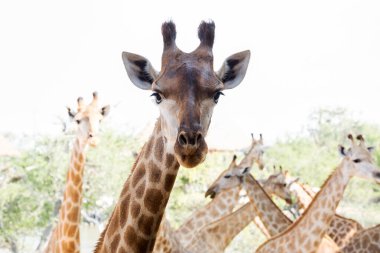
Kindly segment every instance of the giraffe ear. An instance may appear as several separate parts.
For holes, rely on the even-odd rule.
[[[109,114],[110,110],[110,105],[108,105],[101,108],[101,113],[103,116],[104,117],[105,117]]]
[[[344,146],[340,145],[338,147],[339,154],[343,156],[344,158],[347,154],[347,153]]]
[[[145,90],[150,90],[153,82],[156,78],[158,74],[154,69],[151,64],[149,60],[142,56],[133,53],[123,52],[122,55],[123,62],[128,75],[133,84],[139,88]]]
[[[247,51],[240,52],[232,55],[226,59],[217,74],[219,78],[224,84],[224,89],[230,89],[234,88],[239,85],[244,78],[247,70],[250,58],[250,50],[245,50]]]
[[[67,107],[68,114],[71,120],[72,119],[75,117],[76,113],[77,112],[72,111],[70,107]]]

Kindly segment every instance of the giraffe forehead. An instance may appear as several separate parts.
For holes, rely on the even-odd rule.
[[[212,96],[216,90],[224,88],[221,82],[216,76],[210,65],[203,62],[197,62],[185,61],[177,64],[171,64],[165,67],[162,74],[159,77],[153,84],[153,90],[158,91],[168,98],[178,97],[182,99],[191,95],[197,98],[202,98],[206,96]]]

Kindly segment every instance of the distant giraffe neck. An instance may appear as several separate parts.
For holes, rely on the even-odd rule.
[[[161,222],[158,233],[156,241],[153,252],[156,253],[182,253],[186,252],[184,248],[177,238],[174,231],[173,230],[165,216],[164,216]]]
[[[336,207],[343,196],[344,190],[350,179],[349,173],[345,171],[344,160],[325,182],[321,189],[303,215],[285,232],[269,240],[258,249],[256,253],[273,252],[273,249],[286,248],[286,252],[317,252],[320,244],[334,216]],[[294,238],[301,238],[295,242]]]
[[[244,186],[251,202],[255,209],[257,214],[265,226],[270,236],[274,236],[285,230],[287,228],[292,224],[291,220],[285,216],[264,190],[262,187],[252,176],[248,175],[245,180],[246,182]]]
[[[253,221],[256,215],[253,205],[250,203],[248,203],[243,206],[234,212],[204,227],[197,235],[197,240],[194,244],[199,242],[204,244],[199,247],[196,245],[192,246],[195,248],[189,248],[191,252],[206,253],[211,253],[224,252],[226,248],[239,232],[245,228],[251,221]]]
[[[335,214],[326,232],[334,241],[341,249],[346,245],[357,232],[362,230],[364,228],[357,221],[343,217],[339,215]],[[308,207],[312,201],[312,199],[316,194],[307,189],[309,188],[298,182],[294,182],[293,185],[294,189],[296,192],[298,200],[304,208]]]
[[[242,187],[236,187],[223,191],[216,195],[214,199],[205,206],[201,208],[194,212],[188,220],[181,226],[176,230],[176,234],[177,238],[181,241],[181,244],[185,247],[192,243],[196,232],[204,226],[232,212],[234,208],[238,204],[239,198],[239,193]]]
[[[74,143],[73,149],[70,162],[70,166],[67,175],[67,179],[65,188],[63,201],[59,213],[59,221],[52,233],[46,252],[80,252],[80,222],[81,214],[80,216],[82,197],[83,173],[84,173],[85,155],[86,144],[78,138],[77,138]]]
[[[244,157],[239,164],[239,167],[252,167],[255,160],[256,160],[257,156],[257,152],[254,145],[252,145],[249,150],[247,154]]]
[[[179,164],[172,153],[168,153],[164,139],[161,132],[161,124],[159,119],[156,124],[154,131],[149,140],[144,146],[140,153],[129,177],[125,183],[118,202],[106,228],[103,232],[95,251],[96,253],[115,252],[126,252],[143,253],[152,252],[160,223],[179,169]]]

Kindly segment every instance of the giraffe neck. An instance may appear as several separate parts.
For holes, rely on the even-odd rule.
[[[355,234],[347,245],[342,249],[342,253],[371,253],[380,252],[380,224],[374,227],[363,230]]]
[[[261,246],[257,252],[267,252],[267,250],[279,247],[281,241],[289,241],[290,244],[287,245],[288,252],[317,252],[317,251],[328,228],[335,214],[336,207],[343,196],[344,190],[350,179],[350,173],[347,173],[346,168],[344,160],[335,170],[325,182],[321,189],[316,196],[303,215],[291,226],[283,233],[271,239]],[[295,237],[300,238],[297,242],[293,241]]]
[[[204,252],[224,252],[225,249],[240,231],[244,229],[256,216],[256,214],[252,204],[251,203],[247,203],[236,211],[208,225],[201,230],[198,235],[198,239],[206,241],[208,245],[208,247],[204,249]]]
[[[274,236],[285,230],[293,222],[288,218],[287,218],[272,200],[257,181],[249,174],[246,178],[245,188],[250,200],[254,207],[257,214],[265,226],[270,236]]]
[[[113,213],[106,228],[103,232],[95,251],[96,253],[115,252],[126,252],[143,253],[152,252],[160,223],[179,169],[179,164],[172,153],[167,152],[166,145],[161,132],[161,126],[160,119],[158,119],[154,131],[149,140],[144,146],[136,161],[129,177],[125,183],[120,196]]]
[[[184,247],[182,245],[179,241],[176,235],[169,222],[164,215],[159,228],[156,241],[153,252],[156,253],[184,253],[185,251]]]
[[[364,228],[356,221],[336,214],[333,217],[331,222],[326,232],[328,236],[332,238],[337,245],[341,248],[348,244],[352,237],[359,231]],[[296,192],[297,198],[299,203],[305,208],[309,206],[312,201],[312,199],[316,194],[309,189],[311,188],[298,182],[294,182],[293,188]]]
[[[46,252],[80,252],[80,222],[81,214],[80,216],[82,197],[82,190],[85,156],[86,143],[77,138],[74,143],[69,169],[67,173],[67,177],[63,201],[59,213],[59,221],[52,233]]]
[[[191,244],[197,231],[204,226],[232,212],[234,208],[238,203],[239,199],[239,193],[242,187],[236,187],[223,191],[216,195],[214,199],[205,206],[201,208],[194,212],[186,222],[176,230],[176,237],[180,240],[182,245],[186,247]]]
[[[241,167],[252,167],[254,162],[257,157],[257,153],[255,149],[254,150],[254,145],[252,145],[248,152],[241,161],[238,166]]]

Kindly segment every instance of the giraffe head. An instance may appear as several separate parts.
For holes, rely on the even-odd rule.
[[[347,136],[351,143],[350,148],[346,150],[342,145],[339,145],[339,150],[340,154],[344,157],[344,161],[349,169],[350,176],[355,176],[367,179],[377,181],[375,182],[380,183],[380,170],[373,159],[371,154],[375,147],[367,147],[364,139],[362,135],[358,135],[355,140],[353,136],[350,134]]]
[[[255,159],[255,161],[258,165],[261,170],[263,170],[265,165],[263,159],[264,153],[264,149],[263,138],[262,134],[258,135],[260,136],[260,138],[256,140],[254,137],[253,133],[251,133],[252,138],[252,142],[251,147],[254,153]]]
[[[249,173],[251,167],[242,168],[236,164],[236,155],[234,155],[232,160],[230,164],[227,169],[222,172],[219,176],[212,184],[208,189],[205,194],[205,197],[209,196],[213,198],[219,193],[222,191],[236,187],[242,185],[244,175]]]
[[[283,172],[281,165],[280,168],[280,172],[276,172],[268,177],[265,181],[262,182],[264,190],[270,195],[275,195],[282,199],[286,201],[287,204],[291,205],[293,201],[292,200],[292,194],[290,188],[291,184],[295,182],[295,181],[288,182],[287,177],[287,171]]]
[[[208,151],[205,139],[210,123],[213,109],[218,102],[223,90],[237,87],[245,76],[250,57],[250,51],[245,51],[232,55],[225,60],[219,71],[213,71],[213,48],[215,26],[213,22],[202,22],[198,29],[198,36],[201,44],[191,53],[182,52],[176,45],[176,27],[172,21],[163,23],[162,28],[163,44],[164,44],[162,57],[161,70],[157,71],[153,68],[149,60],[139,55],[123,52],[122,57],[128,75],[133,84],[142,90],[149,90],[153,92],[152,96],[160,111],[161,129],[166,145],[167,152],[173,153],[180,164],[185,167],[190,168],[196,166],[204,160]]]
[[[92,146],[96,146],[99,141],[97,134],[98,134],[99,125],[105,116],[107,116],[110,110],[110,106],[109,105],[99,108],[98,103],[98,97],[97,92],[93,92],[93,99],[91,103],[85,106],[82,96],[77,99],[77,111],[72,110],[71,108],[67,107],[69,116],[75,121],[78,126],[78,130],[77,133],[78,137],[84,141]]]

